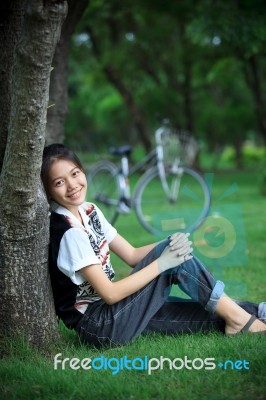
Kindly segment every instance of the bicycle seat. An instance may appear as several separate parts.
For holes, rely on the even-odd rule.
[[[124,156],[122,155],[126,155],[129,156],[133,149],[132,146],[128,145],[122,145],[124,146],[115,147],[113,146],[109,148],[109,152],[113,155]]]

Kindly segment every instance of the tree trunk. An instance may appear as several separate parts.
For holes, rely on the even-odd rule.
[[[190,60],[186,59],[184,63],[184,73],[185,77],[183,86],[184,106],[184,114],[186,118],[186,128],[187,130],[195,135],[194,116],[193,110],[192,91],[193,93],[192,84],[192,68]]]
[[[133,97],[130,91],[126,87],[120,78],[119,74],[117,72],[112,65],[106,65],[103,69],[108,79],[121,95],[128,110],[133,120],[138,133],[139,133],[139,138],[142,142],[147,153],[152,149],[152,145],[150,136],[147,129],[144,118],[138,107],[135,102]]]
[[[69,49],[71,41],[71,37],[76,27],[76,26],[88,4],[90,0],[68,0],[68,15],[63,25],[60,40],[56,48],[52,64],[53,69],[51,75],[49,99],[49,106],[47,114],[46,137],[46,144],[56,143],[63,143],[65,138],[65,119],[68,112],[68,71]]]
[[[151,138],[148,131],[145,123],[145,119],[141,111],[137,105],[132,94],[127,87],[126,87],[119,74],[111,63],[107,61],[102,67],[102,69],[110,83],[113,85],[120,94],[132,118],[134,124],[139,135],[139,138],[143,144],[144,147],[147,153],[152,149],[152,143]],[[89,35],[93,46],[93,50],[96,58],[101,62],[101,56],[102,56],[99,44],[94,31],[91,26],[87,25],[86,29]]]
[[[265,102],[263,96],[262,88],[263,86],[261,80],[258,64],[257,60],[255,56],[254,56],[250,58],[249,62],[251,71],[252,71],[253,79],[252,91],[254,96],[255,107],[257,118],[258,127],[262,137],[264,141],[265,144],[266,142],[266,127],[265,106]]]
[[[241,56],[240,58],[243,64],[243,69],[244,75],[247,85],[250,89],[253,96],[254,102],[254,107],[257,119],[258,129],[265,144],[266,142],[266,128],[265,105],[265,98],[264,94],[262,90],[263,85],[262,82],[262,78],[259,69],[259,65],[258,60],[254,54],[253,56],[248,59],[248,61],[244,60]]]
[[[23,12],[18,12],[18,10],[23,10],[25,1],[15,0],[13,1],[4,1],[0,2],[0,35],[1,39],[0,44],[0,94],[1,92],[0,101],[0,170],[1,172],[7,140],[10,109],[10,92],[11,72],[13,63],[14,51],[15,45],[20,34],[23,17]]]
[[[236,168],[240,170],[243,169],[243,164],[242,149],[243,143],[240,138],[239,140],[235,141],[233,144],[235,151],[235,156]]]
[[[14,63],[11,76],[11,102],[7,145],[0,180],[0,298],[1,302],[0,313],[0,336],[22,334],[26,337],[35,345],[41,347],[49,340],[53,339],[58,333],[47,264],[49,231],[49,221],[48,206],[40,182],[40,171],[42,155],[45,139],[45,129],[48,101],[51,64],[56,44],[59,39],[62,23],[67,11],[67,2],[60,0],[29,0],[18,4],[17,13],[24,16],[21,32],[14,54]]]

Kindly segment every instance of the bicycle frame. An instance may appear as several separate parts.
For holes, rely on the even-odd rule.
[[[164,156],[162,138],[163,134],[165,134],[167,127],[159,127],[155,133],[156,147],[149,153],[145,156],[143,160],[137,163],[129,169],[128,157],[124,154],[121,158],[121,164],[118,173],[118,180],[121,194],[118,211],[124,213],[129,212],[132,206],[131,201],[131,192],[130,188],[129,177],[146,166],[151,166],[156,165],[158,170],[159,175],[163,189],[169,200],[169,201],[173,202],[177,200],[180,181],[179,177],[182,175],[182,168],[179,167],[179,161],[177,157],[171,166],[171,171],[178,177],[172,182],[173,186],[169,189],[166,178],[164,160]]]
[[[114,147],[110,153],[119,156],[120,163],[115,165],[112,161],[100,161],[91,173],[90,182],[101,183],[93,186],[95,190],[93,199],[103,205],[111,223],[114,223],[119,214],[127,214],[133,209],[143,227],[152,233],[164,231],[171,226],[170,220],[179,226],[180,219],[172,218],[171,213],[176,216],[176,208],[185,212],[184,216],[188,221],[188,225],[183,225],[188,229],[193,229],[200,223],[207,214],[210,204],[210,195],[208,186],[202,177],[195,171],[181,163],[187,148],[183,148],[183,143],[176,134],[164,126],[156,130],[155,135],[156,144],[152,151],[147,154],[144,159],[129,167],[129,156],[132,148],[128,146]],[[199,213],[195,217],[196,222],[191,221],[191,214],[185,213],[188,202],[197,214],[198,205],[201,201]],[[140,177],[134,185],[134,191],[132,195],[129,178],[140,170]],[[150,186],[153,193],[157,193],[147,197],[147,190]],[[158,221],[162,218],[162,227],[158,229]],[[186,195],[189,201],[186,200]]]
[[[119,185],[120,191],[120,197],[118,207],[118,213],[127,213],[131,211],[132,205],[131,189],[129,179],[130,175],[131,176],[135,173],[140,170],[145,166],[155,164],[156,156],[156,149],[153,149],[143,160],[137,163],[130,168],[129,167],[128,157],[125,155],[122,156],[121,159],[117,177]],[[155,161],[152,163],[153,159]]]

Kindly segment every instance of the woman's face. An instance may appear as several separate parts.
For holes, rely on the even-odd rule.
[[[71,161],[65,160],[55,160],[52,164],[49,171],[49,194],[50,198],[69,210],[75,214],[79,206],[85,201],[87,188],[87,181],[84,172]]]

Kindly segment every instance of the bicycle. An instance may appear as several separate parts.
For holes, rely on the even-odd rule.
[[[130,145],[109,148],[111,154],[120,157],[120,167],[108,160],[103,160],[96,163],[86,172],[89,188],[90,200],[97,204],[111,224],[114,224],[120,214],[128,214],[133,208],[141,225],[149,232],[158,236],[168,235],[178,230],[190,232],[196,229],[203,221],[209,211],[211,199],[209,187],[203,177],[195,170],[188,166],[194,159],[198,149],[197,143],[193,137],[184,131],[178,134],[165,124],[155,131],[155,148],[141,161],[129,168],[129,157],[133,149]],[[142,170],[145,166],[145,171],[137,181],[133,194],[131,194],[131,186],[129,177]],[[187,163],[184,166],[181,162]]]

